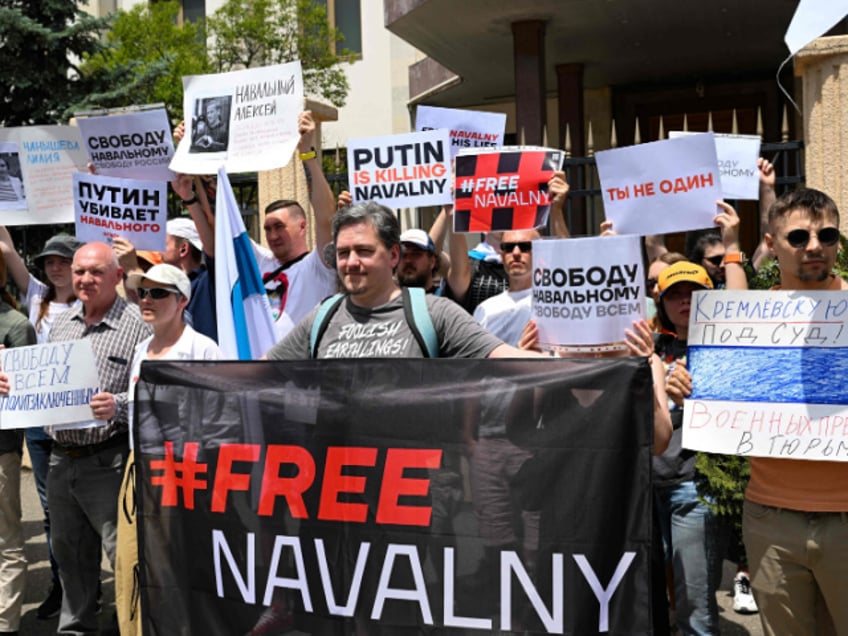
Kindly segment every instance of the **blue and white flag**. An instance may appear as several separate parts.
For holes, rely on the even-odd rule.
[[[260,358],[277,342],[270,306],[249,239],[225,170],[222,166],[218,172],[215,239],[216,269],[215,276],[218,331],[218,341],[225,359],[251,360]]]

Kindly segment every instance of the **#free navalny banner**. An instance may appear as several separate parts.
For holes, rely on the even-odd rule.
[[[454,197],[454,232],[485,232],[530,229],[546,225],[551,201],[547,185],[555,171],[560,170],[564,154],[558,150],[528,147],[515,147],[490,150],[463,150],[456,156],[456,179]]]
[[[137,480],[142,614],[148,633],[226,635],[248,633],[264,615],[307,634],[341,633],[355,624],[359,633],[399,634],[406,628],[464,634],[515,630],[536,634],[650,634],[651,484],[653,397],[650,369],[641,358],[599,360],[327,360],[290,362],[144,363],[137,388],[134,429]]]

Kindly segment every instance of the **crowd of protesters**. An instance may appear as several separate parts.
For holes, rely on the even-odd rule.
[[[220,359],[215,311],[214,179],[178,175],[171,185],[188,214],[168,221],[166,250],[161,253],[139,252],[127,240],[81,245],[65,234],[50,238],[28,268],[5,227],[0,227],[0,284],[5,288],[7,273],[21,293],[21,308],[6,294],[0,302],[0,339],[6,347],[80,339],[91,339],[102,389],[91,401],[91,428],[28,427],[25,438],[42,507],[53,581],[37,613],[44,620],[59,614],[58,634],[97,633],[102,551],[116,569],[116,615],[122,634],[141,634],[141,616],[132,587],[137,553],[134,518],[118,514],[130,488],[132,397],[143,359]],[[714,230],[693,238],[687,255],[667,251],[664,240],[645,228],[647,317],[621,336],[629,354],[648,358],[655,382],[653,493],[656,528],[653,593],[655,633],[718,634],[717,587],[729,544],[736,547],[735,610],[760,613],[767,634],[814,634],[823,615],[839,633],[848,633],[848,610],[843,600],[848,578],[838,549],[810,563],[802,552],[811,523],[824,524],[845,547],[848,504],[841,489],[844,463],[754,458],[745,510],[744,551],[730,521],[715,514],[696,488],[695,453],[681,446],[682,407],[693,386],[685,364],[691,293],[704,289],[748,289],[738,237],[739,217],[730,205],[718,201]],[[315,122],[307,111],[299,117],[299,156],[310,178],[311,217],[295,200],[277,200],[266,207],[263,228],[267,247],[254,244],[254,254],[270,300],[279,341],[266,355],[271,360],[358,356],[338,345],[338,334],[346,322],[404,323],[410,296],[420,293],[436,328],[436,350],[430,352],[413,337],[397,357],[520,357],[537,355],[536,330],[530,318],[532,249],[534,240],[569,237],[563,212],[568,189],[563,173],[556,173],[547,186],[552,198],[549,228],[486,234],[470,251],[464,234],[453,233],[450,206],[442,210],[431,228],[400,229],[395,213],[376,203],[350,205],[346,194],[338,206],[314,152]],[[845,290],[848,285],[831,274],[838,245],[838,211],[826,194],[805,189],[774,200],[774,167],[760,161],[761,205],[771,211],[754,262],[777,255],[783,290]],[[487,497],[474,498],[474,511],[492,546],[521,544],[528,562],[533,562],[539,519],[509,519],[509,475],[520,467],[524,451],[505,439],[496,407],[471,431],[473,484],[491,483]],[[19,497],[4,497],[0,510],[0,570],[10,573],[0,580],[0,634],[18,632],[25,570],[19,499],[21,435],[5,433],[0,442],[0,480],[3,490]],[[250,635],[277,634],[292,621],[285,604],[274,604],[262,615]],[[319,343],[310,342],[313,323],[329,311]],[[345,294],[328,309],[322,303],[340,288]],[[9,392],[7,377],[0,373],[0,392]],[[606,222],[601,232],[612,235],[615,228]],[[308,248],[309,223],[316,243]]]

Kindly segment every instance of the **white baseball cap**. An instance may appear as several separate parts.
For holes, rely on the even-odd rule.
[[[128,289],[137,290],[143,280],[148,280],[152,282],[167,285],[176,288],[185,298],[190,300],[191,296],[191,284],[186,274],[178,268],[172,265],[165,263],[152,266],[146,273],[138,274],[133,274],[127,277],[126,286]]]

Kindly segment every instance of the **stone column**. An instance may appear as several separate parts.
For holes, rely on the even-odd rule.
[[[795,59],[795,75],[801,78],[803,100],[801,104],[803,115],[806,185],[827,192],[835,201],[840,211],[840,228],[843,233],[848,232],[848,176],[845,169],[848,164],[848,34],[818,38],[798,52]]]
[[[525,144],[530,145],[542,145],[543,131],[546,121],[545,45],[545,22],[537,19],[512,23],[514,55],[514,75],[516,102],[516,136],[520,144],[523,129]]]
[[[295,149],[293,157],[285,167],[275,170],[258,172],[258,179],[259,228],[264,226],[264,211],[268,204],[279,199],[290,199],[298,201],[305,211],[308,219],[308,244],[311,250],[314,246],[314,212],[311,207],[305,171]],[[316,123],[314,146],[319,157],[321,156],[321,137],[322,123],[329,121],[338,121],[338,112],[336,108],[310,99],[305,99],[305,110],[311,110]],[[264,232],[260,232],[262,245],[267,245]]]

